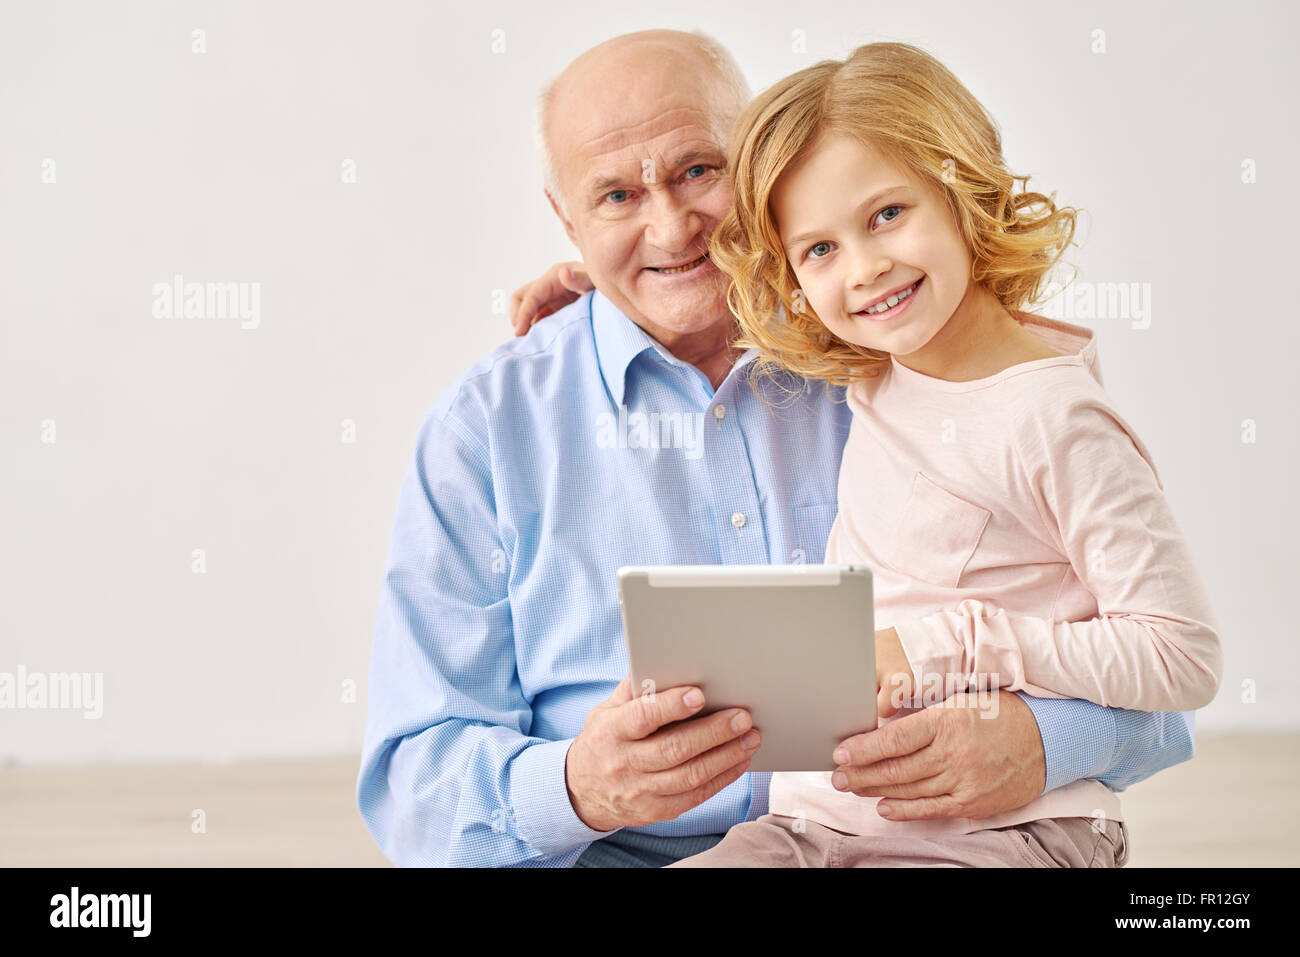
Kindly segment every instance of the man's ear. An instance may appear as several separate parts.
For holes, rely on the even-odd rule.
[[[544,190],[547,199],[555,213],[562,223],[568,237],[575,247],[579,246],[576,236],[576,232],[572,224],[561,210],[549,190]]]

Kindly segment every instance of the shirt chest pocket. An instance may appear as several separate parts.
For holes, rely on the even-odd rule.
[[[795,514],[795,545],[787,561],[794,564],[822,564],[825,560],[825,550],[830,531],[836,514],[836,505],[832,503],[818,503],[800,507]]]
[[[956,588],[974,552],[992,514],[988,509],[961,498],[936,484],[923,473],[918,471],[897,523],[891,556],[894,567],[903,574],[938,586]]]

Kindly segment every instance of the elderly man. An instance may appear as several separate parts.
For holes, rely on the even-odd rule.
[[[384,854],[400,865],[664,865],[711,848],[731,826],[768,813],[768,774],[745,773],[761,739],[745,710],[731,709],[702,716],[699,689],[676,688],[648,697],[632,696],[614,574],[624,564],[753,564],[819,562],[835,512],[837,474],[850,417],[837,389],[749,377],[751,354],[737,355],[722,277],[705,255],[714,226],[730,206],[725,140],[748,95],[741,73],[724,49],[701,35],[649,30],[609,40],[577,58],[541,98],[540,124],[547,161],[547,194],[597,287],[470,368],[427,415],[399,498],[372,658],[368,722],[358,786],[359,810]],[[1000,692],[996,717],[980,720],[971,708],[924,708],[863,736],[862,763],[846,767],[849,791],[890,798],[880,806],[892,819],[981,818],[1026,805],[1046,791],[1088,777],[1118,789],[1191,756],[1191,724],[1183,715],[1139,713]]]

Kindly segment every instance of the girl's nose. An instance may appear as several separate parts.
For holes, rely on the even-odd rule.
[[[883,288],[883,278],[891,271],[893,264],[892,259],[879,250],[868,245],[853,252],[849,260],[849,272],[846,278],[849,289],[859,295]]]

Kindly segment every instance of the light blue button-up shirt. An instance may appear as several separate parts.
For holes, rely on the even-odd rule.
[[[386,566],[370,670],[367,724],[357,794],[361,814],[384,854],[398,865],[571,866],[589,843],[610,834],[588,828],[572,809],[566,788],[565,757],[586,716],[628,672],[615,575],[621,565],[819,563],[835,512],[838,471],[851,417],[840,389],[793,379],[778,383],[752,373],[753,350],[741,357],[716,392],[702,371],[672,355],[598,293],[589,293],[476,364],[441,397],[422,425],[401,492]],[[1193,755],[1191,715],[1112,710],[1087,702],[1023,696],[1038,722],[1045,748],[1048,789],[1089,776],[1118,790]],[[674,819],[635,829],[655,836],[712,834],[767,813],[769,773],[748,773],[704,803]]]

